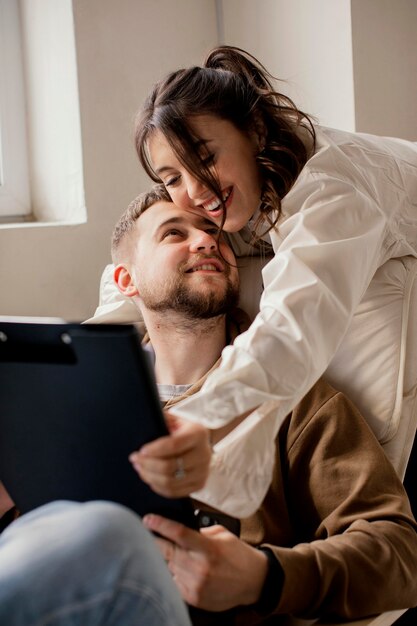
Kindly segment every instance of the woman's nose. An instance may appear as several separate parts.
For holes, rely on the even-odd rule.
[[[199,204],[203,202],[205,198],[209,197],[210,193],[206,186],[200,181],[191,174],[187,174],[185,182],[188,196],[195,204]]]

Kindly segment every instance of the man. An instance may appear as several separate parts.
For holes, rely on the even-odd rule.
[[[379,445],[363,419],[343,395],[320,380],[285,421],[276,440],[276,458],[272,484],[261,507],[253,516],[243,520],[240,539],[219,525],[196,532],[155,515],[145,517],[145,526],[159,534],[157,542],[184,600],[189,604],[212,611],[233,610],[229,623],[248,624],[261,623],[275,612],[311,616],[329,614],[353,618],[417,603],[417,539],[414,522],[401,484]],[[155,372],[162,398],[169,405],[199,388],[210,370],[215,367],[224,346],[233,339],[234,307],[238,298],[238,273],[231,251],[210,221],[196,214],[182,211],[164,199],[164,192],[159,188],[160,199],[141,197],[133,202],[115,229],[112,248],[116,283],[123,294],[132,298],[141,310],[155,356]],[[188,468],[193,467],[195,460],[191,448],[183,455],[181,472],[177,472],[173,457],[149,460],[143,450],[131,456],[131,461],[143,479],[163,493],[167,481],[186,486]],[[233,436],[231,432],[218,446],[219,452]]]
[[[212,623],[218,624],[218,611],[228,611],[228,625],[265,623],[275,613],[292,613],[309,616],[332,614],[349,618],[411,605],[417,601],[417,535],[406,497],[398,478],[362,418],[343,396],[320,381],[286,420],[276,440],[276,462],[271,487],[257,514],[243,520],[240,538],[218,525],[196,532],[155,515],[146,516],[143,524],[160,535],[156,540],[184,602],[213,612]],[[116,229],[113,244],[115,278],[120,289],[142,308],[155,358],[155,374],[168,404],[199,387],[210,368],[215,367],[224,345],[232,339],[240,324],[233,309],[237,295],[237,272],[229,249],[209,220],[177,210],[160,191],[134,201]],[[71,613],[73,624],[88,624],[88,607],[96,607],[95,624],[105,624],[110,610],[115,624],[188,624],[166,578],[167,568],[154,557],[138,518],[114,505],[90,503],[83,508],[96,507],[86,529],[78,504],[63,508],[68,518],[64,536],[50,512],[47,539],[50,550],[45,561],[39,554],[39,541],[19,553],[29,561],[30,583],[18,597],[22,600],[35,589],[45,592],[45,576],[54,581],[55,605],[65,605],[65,609],[54,613],[56,625],[65,626],[65,615],[82,607],[86,614]],[[181,429],[182,462],[179,467],[174,454],[158,460],[147,457],[146,448],[131,455],[131,461],[143,478],[163,491],[166,481],[189,491],[188,480],[195,463],[195,439],[188,439]],[[13,563],[9,558],[4,576],[0,559],[0,624],[2,617],[2,588]],[[6,550],[12,533],[18,533],[25,516],[6,529]],[[233,441],[233,431],[215,446],[215,457]],[[123,593],[128,593],[122,618],[117,619]],[[35,512],[31,521],[43,528],[41,512]],[[151,606],[137,605],[140,598],[157,599]],[[94,593],[84,595],[88,580]],[[163,602],[165,619],[157,612]],[[35,552],[38,556],[38,567],[33,566]],[[166,611],[172,606],[171,623]],[[124,572],[121,582],[115,570]],[[151,584],[142,585],[147,575]],[[62,569],[67,575],[62,585]],[[157,588],[158,578],[165,582]],[[203,614],[197,614],[196,625]]]

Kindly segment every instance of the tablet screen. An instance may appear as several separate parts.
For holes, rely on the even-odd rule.
[[[149,362],[141,347],[139,334],[133,325],[84,325],[75,323],[28,321],[0,321],[0,476],[22,514],[48,502],[59,499],[82,501],[102,499],[114,501],[132,508],[141,516],[149,512],[157,513],[196,527],[191,499],[170,500],[154,493],[138,476],[128,460],[129,454],[146,443],[167,433],[155,383]]]

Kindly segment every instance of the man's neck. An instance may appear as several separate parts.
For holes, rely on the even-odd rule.
[[[224,315],[209,319],[189,319],[172,311],[165,313],[158,313],[142,310],[144,319],[151,343],[155,353],[155,374],[157,382],[163,384],[192,384],[198,381],[217,362],[226,343],[226,320]]]

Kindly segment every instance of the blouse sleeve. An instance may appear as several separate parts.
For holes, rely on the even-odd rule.
[[[242,458],[234,441],[235,454],[228,455],[227,445],[213,462],[210,490],[212,505],[219,495],[212,498],[214,488],[222,491],[228,467],[234,480],[237,476],[245,498],[251,496],[251,509],[255,510],[262,497],[261,490],[248,490],[248,482],[255,473],[263,484],[268,481],[272,470],[272,461],[267,453],[270,437],[274,438],[283,420],[324,372],[332,359],[348,327],[354,312],[381,260],[382,246],[387,230],[387,220],[370,193],[341,179],[310,171],[299,179],[285,201],[286,217],[272,237],[276,256],[263,269],[264,289],[260,304],[260,311],[249,329],[223,350],[221,366],[208,377],[199,393],[178,403],[172,412],[181,417],[202,423],[209,428],[219,428],[244,412],[267,405],[267,415],[273,410],[275,418],[269,421],[269,428],[251,428],[251,454]],[[238,500],[244,500],[237,495],[235,503],[228,507],[229,511],[239,509]]]

